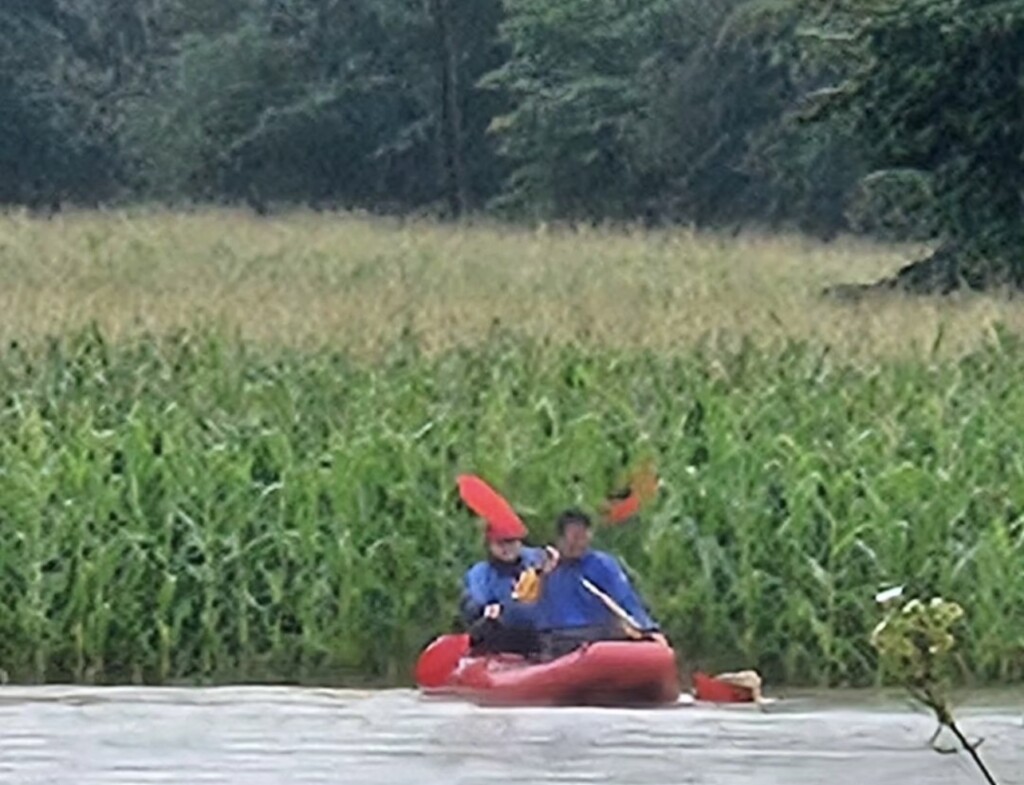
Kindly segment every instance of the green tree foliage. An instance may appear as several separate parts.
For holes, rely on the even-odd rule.
[[[668,0],[639,5],[601,0],[568,0],[556,4],[538,0],[508,0],[501,34],[511,50],[507,61],[484,81],[486,85],[506,91],[512,103],[510,111],[495,118],[492,128],[500,139],[501,149],[515,167],[500,203],[530,210],[533,214],[584,217],[621,214],[630,210],[643,182],[643,173],[634,165],[646,100],[638,75],[647,58],[656,56],[659,28],[674,3]]]
[[[36,204],[150,198],[246,201],[260,207],[274,202],[457,214],[489,208],[538,219],[687,221],[704,226],[742,223],[787,224],[827,235],[848,228],[896,236],[943,236],[944,275],[1024,283],[1013,249],[1021,246],[1022,142],[1019,84],[1024,46],[1024,0],[658,0],[643,4],[611,0],[222,0],[7,0],[0,9],[0,201]],[[817,113],[805,114],[809,95],[822,99]]]
[[[222,19],[215,34],[186,28],[179,43],[174,73],[140,103],[130,135],[146,169],[146,187],[152,191],[209,198],[222,195],[255,199],[308,200],[316,203],[417,205],[452,196],[458,210],[470,205],[475,191],[487,189],[482,173],[493,163],[480,144],[466,141],[483,123],[466,104],[473,70],[490,66],[488,26],[496,23],[495,4],[446,1],[421,7],[393,0],[353,3],[336,0],[291,0],[287,2],[248,3],[228,25]]]
[[[791,222],[816,231],[832,232],[844,224],[843,201],[859,174],[856,145],[836,127],[825,130],[795,124],[792,111],[805,91],[827,79],[828,68],[802,68],[795,33],[800,13],[790,4],[773,0],[666,0],[641,6],[598,0],[575,0],[555,5],[528,0],[511,0],[502,33],[511,48],[507,63],[487,78],[487,84],[505,89],[513,102],[510,112],[495,119],[494,132],[515,169],[499,201],[535,214],[577,217],[650,217],[692,221],[700,225],[742,221]]]
[[[672,45],[665,48],[647,84],[651,134],[648,167],[663,178],[661,198],[670,214],[704,224],[750,221],[797,224],[803,229],[829,234],[844,226],[844,197],[861,173],[858,142],[838,121],[823,127],[800,124],[795,111],[805,93],[833,77],[830,63],[804,62],[795,37],[802,14],[785,0],[722,0],[694,3],[674,3],[666,38]]]
[[[822,95],[821,116],[846,116],[869,152],[872,165],[882,172],[898,172],[905,183],[910,173],[917,173],[921,185],[912,191],[933,197],[919,200],[920,209],[946,244],[915,277],[917,286],[951,288],[961,280],[975,287],[993,283],[1024,284],[1022,198],[1024,191],[1024,121],[1021,108],[1024,67],[1024,2],[1020,0],[880,0],[847,2],[805,4],[820,14],[822,24],[808,37],[815,49],[821,43],[827,56],[848,65],[845,81]]]
[[[111,110],[115,91],[114,54],[96,41],[101,15],[98,6],[66,0],[11,0],[0,11],[0,201],[36,204],[63,199],[89,201],[110,193],[116,159]]]

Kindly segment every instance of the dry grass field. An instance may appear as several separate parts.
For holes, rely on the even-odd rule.
[[[872,281],[905,265],[919,250],[847,239],[825,244],[790,235],[722,237],[683,230],[515,229],[491,226],[454,226],[302,212],[267,219],[224,209],[192,213],[151,211],[66,214],[47,221],[10,213],[0,217],[0,338],[21,340],[73,330],[94,320],[111,337],[166,330],[200,323],[226,329],[258,343],[300,347],[326,344],[371,356],[405,330],[415,331],[427,351],[480,341],[495,322],[526,335],[589,346],[684,350],[701,341],[729,345],[743,337],[764,345],[793,338],[831,345],[840,355],[861,359],[937,351],[942,356],[959,355],[990,339],[996,322],[1016,331],[1024,325],[1024,305],[996,297],[971,296],[942,300],[886,296],[851,305],[820,297],[824,285]]]

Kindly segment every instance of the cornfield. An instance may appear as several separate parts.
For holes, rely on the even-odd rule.
[[[454,479],[463,470],[480,474],[505,494],[526,519],[535,545],[552,540],[552,519],[567,505],[596,506],[636,461],[653,457],[664,483],[654,503],[634,522],[597,531],[594,544],[620,555],[688,667],[756,667],[775,683],[863,686],[883,679],[868,637],[878,617],[873,593],[894,581],[960,601],[970,623],[961,639],[964,679],[1004,682],[1024,676],[1024,569],[1024,465],[1019,435],[1024,422],[1024,344],[1005,329],[949,355],[906,348],[871,359],[815,336],[776,335],[769,343],[617,343],[530,334],[522,325],[491,325],[472,341],[441,341],[409,331],[358,350],[328,336],[322,342],[247,334],[259,319],[189,326],[189,314],[135,329],[94,318],[48,330],[45,317],[23,311],[0,355],[0,666],[12,680],[97,682],[263,681],[406,684],[420,647],[453,624],[462,572],[483,553],[477,522],[458,502]],[[14,246],[53,243],[36,223],[10,218],[0,273],[16,281]],[[25,297],[60,288],[22,277]],[[83,265],[103,266],[81,245]]]

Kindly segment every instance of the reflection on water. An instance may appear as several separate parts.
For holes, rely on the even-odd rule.
[[[160,689],[128,688],[0,687],[0,782],[4,785],[151,783],[336,783],[343,785],[414,782],[420,785],[499,782],[672,784],[676,783],[884,785],[888,783],[981,783],[966,755],[939,755],[926,746],[935,724],[926,713],[911,711],[905,704],[866,705],[827,695],[785,698],[762,713],[752,706],[711,707],[688,705],[656,710],[478,708],[464,703],[421,699],[416,693],[402,690],[370,692],[280,688]],[[1002,785],[1024,785],[1024,710],[989,700],[958,710],[967,735],[986,737],[981,752]]]

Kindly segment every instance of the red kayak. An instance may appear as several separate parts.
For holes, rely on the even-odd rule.
[[[532,661],[516,655],[469,656],[461,645],[465,640],[464,636],[442,636],[424,651],[417,668],[417,685],[424,694],[462,697],[484,705],[581,705],[624,706],[670,704],[677,702],[680,692],[675,653],[669,646],[657,641],[603,641],[588,643],[568,654],[547,662]],[[447,655],[447,668],[439,663],[442,654]]]

